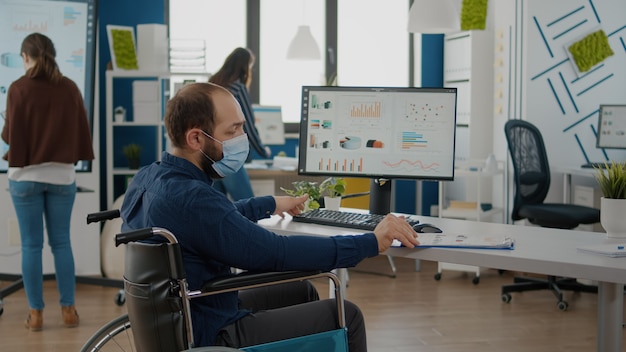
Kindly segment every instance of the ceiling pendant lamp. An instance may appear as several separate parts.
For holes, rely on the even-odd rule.
[[[460,17],[456,9],[450,0],[415,0],[410,9],[407,30],[408,28],[408,32],[428,34],[439,34],[460,31]]]
[[[287,52],[287,59],[300,60],[319,60],[321,57],[320,49],[311,32],[310,26],[306,25],[300,25],[295,36],[290,43]]]

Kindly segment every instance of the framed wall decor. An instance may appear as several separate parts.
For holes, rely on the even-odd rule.
[[[107,25],[107,33],[113,68],[115,70],[138,70],[138,65],[134,28],[129,26]]]

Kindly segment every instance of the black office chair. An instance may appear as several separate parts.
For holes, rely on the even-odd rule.
[[[592,224],[600,221],[600,210],[579,205],[559,203],[544,203],[550,186],[550,173],[546,150],[541,133],[533,124],[522,120],[508,120],[504,129],[513,166],[514,172],[515,194],[511,216],[513,221],[525,219],[532,224],[544,227],[564,229],[572,229],[581,224]],[[558,300],[557,307],[562,311],[566,310],[568,305],[563,299],[561,290],[570,290],[582,292],[597,292],[597,287],[578,283],[576,279],[548,276],[548,279],[515,277],[514,284],[502,286],[502,302],[510,303],[511,297],[510,292],[548,289],[552,290]]]

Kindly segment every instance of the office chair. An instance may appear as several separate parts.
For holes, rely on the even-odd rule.
[[[508,120],[504,128],[514,172],[515,193],[511,217],[513,221],[525,219],[532,224],[549,228],[572,229],[581,224],[592,224],[600,221],[600,210],[579,205],[558,203],[544,203],[550,186],[550,173],[546,150],[542,136],[537,127],[527,121],[519,120]],[[558,299],[557,306],[560,310],[565,311],[568,305],[563,299],[562,290],[570,290],[582,292],[597,292],[597,287],[579,283],[574,279],[550,276],[546,279],[514,277],[514,284],[502,286],[502,302],[510,303],[511,297],[510,292],[518,292],[534,290],[550,289]]]

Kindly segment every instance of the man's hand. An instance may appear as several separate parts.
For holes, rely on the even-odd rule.
[[[278,215],[284,218],[284,214],[285,212],[292,216],[296,215],[301,213],[304,208],[304,204],[308,198],[308,194],[296,197],[288,196],[274,196],[276,207],[274,215]]]
[[[412,248],[417,245],[419,245],[417,238],[418,235],[405,219],[404,216],[396,216],[392,214],[388,214],[374,229],[374,233],[378,241],[379,253],[386,251],[391,245],[394,239],[399,240],[405,247]]]

